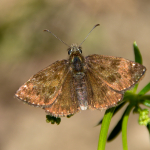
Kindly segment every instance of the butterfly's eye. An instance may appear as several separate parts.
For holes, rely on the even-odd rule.
[[[82,49],[83,48],[79,47],[79,52],[82,53]]]
[[[72,55],[71,54],[72,51],[70,47],[68,50],[68,55]]]

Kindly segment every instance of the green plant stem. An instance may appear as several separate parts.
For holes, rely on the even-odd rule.
[[[127,139],[127,125],[130,112],[134,106],[129,104],[126,110],[125,114],[123,118],[122,127],[122,136],[123,150],[128,150]]]
[[[110,122],[113,115],[113,113],[116,107],[112,107],[112,108],[106,110],[102,123],[100,132],[98,146],[97,150],[105,150],[106,141],[107,139],[107,135],[109,127]]]

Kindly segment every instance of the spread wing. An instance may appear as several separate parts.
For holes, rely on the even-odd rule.
[[[80,110],[79,101],[77,100],[76,89],[75,85],[73,81],[73,76],[71,70],[67,75],[65,79],[61,88],[61,92],[60,93],[57,97],[55,102],[50,106],[46,106],[42,109],[46,109],[44,110],[51,115],[56,117],[60,117],[70,115],[75,113],[79,111]]]
[[[138,82],[145,72],[146,70],[146,68],[142,65],[132,61],[127,60],[123,58],[108,56],[99,55],[93,54],[95,55],[90,55],[86,57],[87,69],[87,70],[91,70],[89,71],[94,72],[95,76],[103,82],[108,86],[113,89],[117,91],[124,91],[130,88]]]
[[[52,104],[56,99],[56,98],[61,92],[62,85],[68,73],[68,70],[69,64],[67,60],[60,60],[62,61],[57,61],[46,68],[42,70],[36,74],[31,77],[27,82],[22,85],[16,93],[15,96],[19,99],[31,105],[43,107],[43,106]]]

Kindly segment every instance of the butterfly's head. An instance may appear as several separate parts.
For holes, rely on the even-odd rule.
[[[78,47],[77,44],[72,44],[68,49],[68,55],[77,54],[82,54],[82,49],[79,45]]]

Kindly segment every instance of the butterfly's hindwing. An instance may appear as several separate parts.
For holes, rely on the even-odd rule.
[[[71,71],[67,74],[67,75],[61,87],[61,91],[59,95],[57,97],[55,102],[50,106],[44,107],[45,111],[51,115],[57,117],[65,116],[73,114],[79,111],[80,110],[78,98],[77,100],[76,87],[76,86],[73,81],[74,80]]]
[[[88,98],[88,103],[89,109],[105,109],[115,106],[118,102],[122,100],[123,96],[123,93],[122,93],[115,91],[111,88],[104,82],[98,77],[96,76],[94,72],[88,71],[87,72],[87,80],[91,81],[89,82],[88,83],[88,88],[87,92],[90,93],[87,95],[90,95],[90,98]]]

